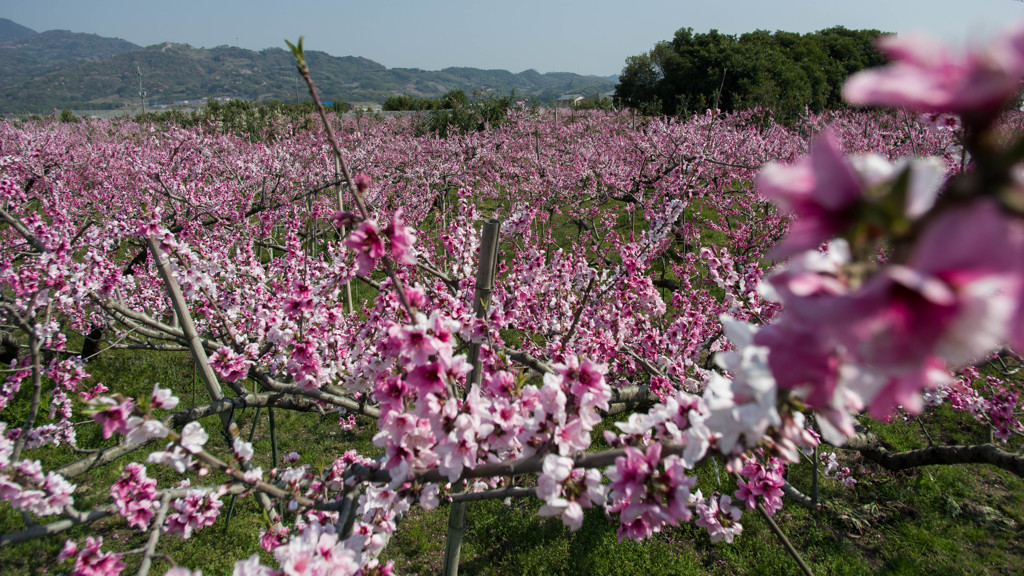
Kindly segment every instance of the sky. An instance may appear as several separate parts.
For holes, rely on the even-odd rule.
[[[1013,0],[779,0],[772,2],[749,0],[520,0],[513,2],[454,0],[333,0],[143,0],[0,0],[0,15],[37,31],[61,29],[120,38],[145,46],[171,41],[207,48],[228,44],[255,50],[285,46],[284,41],[304,36],[306,50],[321,50],[336,56],[363,56],[386,66],[432,70],[459,66],[519,72],[530,68],[543,72],[568,72],[606,76],[620,73],[627,57],[647,52],[659,41],[671,39],[677,29],[688,27],[699,33],[714,29],[731,35],[762,29],[805,33],[839,25],[854,29],[871,28],[894,33],[923,32],[956,43],[979,42],[1012,24],[1024,24],[1024,2]]]

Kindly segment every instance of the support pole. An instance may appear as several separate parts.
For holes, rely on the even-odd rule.
[[[147,241],[159,274],[164,283],[193,359],[194,365],[205,385],[213,401],[222,401],[225,397],[216,375],[211,367],[182,292],[172,272],[168,258],[155,238],[149,237]],[[239,430],[231,411],[220,414],[225,439],[230,451],[233,447],[233,440],[239,436]],[[257,496],[265,510],[271,515],[272,519],[276,516],[268,496],[260,491]],[[242,466],[247,470],[252,466],[249,462]]]
[[[474,298],[474,312],[477,318],[483,318],[489,306],[493,290],[498,250],[498,238],[500,230],[500,221],[492,218],[484,222],[482,232]],[[466,502],[453,502],[450,509],[443,576],[457,576],[461,544],[465,533]],[[479,359],[480,343],[471,343],[469,347],[468,359],[473,368],[467,380],[464,394],[468,395],[472,387],[479,385],[482,373]],[[461,488],[456,486],[456,491]]]

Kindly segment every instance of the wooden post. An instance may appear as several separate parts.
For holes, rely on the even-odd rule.
[[[498,240],[501,222],[492,218],[483,223],[478,269],[476,279],[474,299],[474,313],[477,318],[483,318],[489,306],[494,286],[494,278],[496,270],[498,251]],[[466,394],[468,394],[470,387],[479,385],[481,377],[481,367],[478,360],[480,347],[480,343],[470,343],[468,353],[468,361],[473,367],[466,388]]]
[[[340,176],[342,172],[339,158],[335,155],[334,160],[335,179],[336,181],[335,188],[338,210],[340,212],[344,212],[344,208],[343,189]],[[354,310],[351,283],[347,281],[344,284],[346,308],[347,313],[351,315]],[[343,239],[347,239],[348,233],[346,225],[341,227],[341,235]]]
[[[474,312],[477,318],[483,318],[489,306],[493,290],[498,250],[498,238],[500,230],[500,221],[492,218],[484,222],[480,247],[479,259],[474,297]],[[465,530],[466,502],[456,502],[451,505],[449,518],[444,567],[442,574],[446,576],[457,576],[461,545]],[[473,368],[468,377],[464,394],[468,394],[471,388],[479,385],[481,378],[481,367],[479,359],[480,343],[471,343],[469,347],[468,359]]]
[[[211,367],[182,292],[171,270],[168,258],[155,238],[149,237],[147,241],[156,267],[164,283],[193,359],[194,365],[205,385],[213,401],[223,400],[225,397],[216,375]],[[234,439],[239,436],[239,430],[230,411],[221,414],[220,418],[224,429],[224,437],[229,449],[232,449]],[[277,520],[270,501],[266,494],[259,492],[257,496],[265,510],[270,514],[272,520]],[[243,468],[247,470],[251,468],[251,463],[244,463]]]

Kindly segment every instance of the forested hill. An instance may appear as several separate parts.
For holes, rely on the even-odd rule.
[[[138,102],[140,70],[148,101],[169,103],[180,100],[222,97],[258,100],[275,99],[293,101],[296,97],[296,75],[293,57],[283,49],[248,50],[227,45],[208,49],[173,43],[141,47],[122,40],[62,31],[36,32],[7,20],[0,20],[0,72],[6,80],[0,84],[0,112],[37,112],[61,108],[117,107]],[[449,68],[438,71],[391,68],[365,58],[351,56],[337,57],[322,52],[308,51],[307,58],[323,100],[383,102],[389,96],[405,94],[432,99],[452,90],[511,92],[548,101],[570,91],[590,95],[612,90],[615,83],[608,79],[567,73],[540,73],[532,69],[517,74],[504,70],[484,70],[472,68]],[[300,85],[297,97],[306,98],[305,90]]]
[[[8,19],[0,18],[0,42],[4,43],[16,41],[27,36],[37,34],[37,32],[29,28],[16,23]]]
[[[15,38],[0,43],[0,74],[4,79],[3,85],[6,89],[56,70],[88,62],[96,62],[107,58],[142,49],[137,45],[121,39],[107,38],[92,34],[75,33],[63,30],[54,30],[38,33],[27,28],[17,29],[17,24],[7,20],[0,23],[0,38]]]
[[[723,110],[734,110],[758,106],[773,110],[780,120],[793,119],[809,109],[815,112],[843,106],[840,89],[849,75],[864,68],[885,64],[886,59],[874,49],[875,40],[883,33],[876,30],[849,30],[840,26],[808,34],[756,31],[738,36],[722,34],[715,30],[695,34],[691,28],[679,29],[671,41],[659,42],[651,51],[627,59],[615,94],[626,104],[648,112],[675,113],[701,111],[716,104]]]

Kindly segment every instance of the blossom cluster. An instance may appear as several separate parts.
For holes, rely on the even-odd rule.
[[[746,459],[744,466],[737,474],[742,477],[737,480],[738,490],[733,494],[736,500],[744,503],[748,509],[754,509],[759,502],[763,504],[765,510],[768,515],[773,515],[782,508],[783,487],[785,483],[783,463],[777,458],[770,457],[763,461],[756,455]]]
[[[147,529],[160,504],[156,488],[157,482],[147,476],[145,466],[135,463],[129,463],[125,467],[120,477],[110,488],[110,492],[119,513],[128,523],[128,525],[143,530]]]
[[[795,218],[787,235],[776,250],[776,255],[794,257],[769,277],[761,292],[784,305],[784,312],[756,335],[753,343],[766,348],[772,378],[781,390],[790,390],[818,413],[826,439],[836,444],[852,433],[852,415],[866,407],[874,417],[888,418],[898,406],[916,414],[924,408],[923,391],[949,387],[949,371],[981,360],[1002,346],[1022,346],[1019,318],[1024,315],[1022,229],[1007,191],[971,189],[969,180],[949,180],[940,160],[905,159],[893,164],[874,156],[843,157],[829,134],[817,138],[807,159],[791,166],[769,165],[758,180],[759,191]],[[986,50],[957,61],[942,51],[928,54],[924,45],[908,38],[888,39],[882,45],[895,59],[889,68],[861,73],[850,80],[845,91],[853,103],[895,105],[927,113],[961,114],[973,139],[988,129],[993,113],[1015,93],[1024,71],[1024,56],[1018,48],[1021,29],[999,38]],[[1005,415],[1016,405],[1016,394],[1006,390],[989,401],[994,426],[1006,437]],[[986,162],[975,169],[991,171],[984,177],[1002,181],[1011,190],[1017,186],[999,166]],[[976,139],[967,141],[976,157],[1001,153]],[[884,238],[890,253],[880,258],[877,252]],[[818,252],[818,245],[831,240],[826,252]]]
[[[74,558],[71,576],[117,576],[126,566],[121,560],[121,554],[101,551],[101,547],[103,543],[103,537],[94,537],[88,536],[84,546],[80,550],[75,542],[68,540],[58,556],[58,562]]]
[[[72,495],[76,487],[59,474],[52,471],[44,473],[41,463],[37,460],[12,460],[14,443],[5,433],[6,423],[0,422],[0,499],[6,501],[16,510],[39,516],[50,516],[62,513],[65,506],[73,505],[74,500]]]

